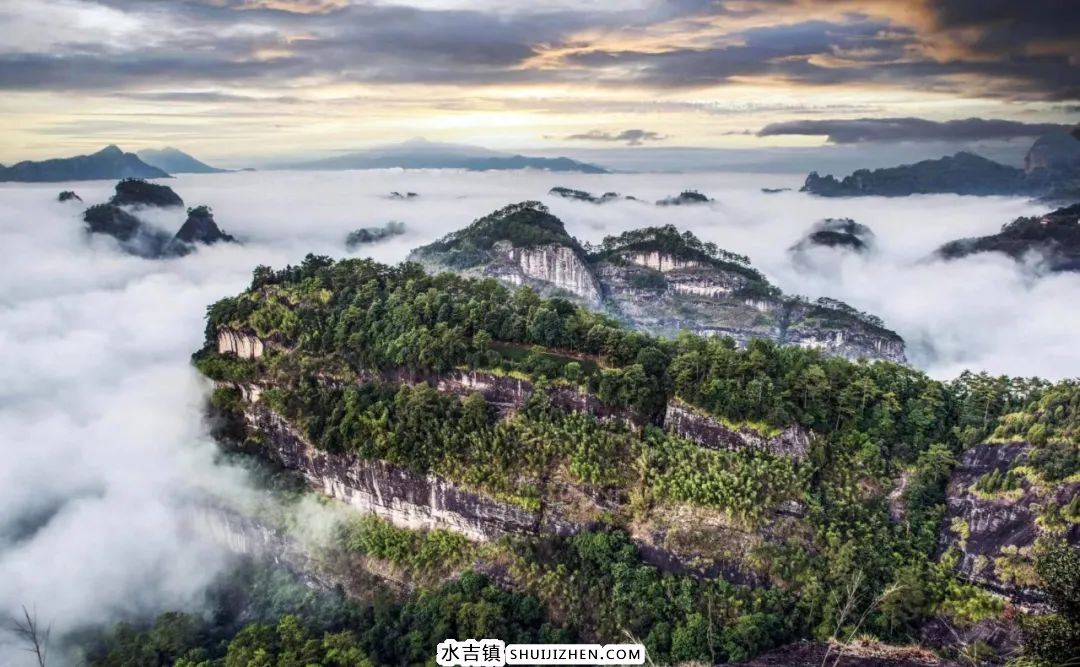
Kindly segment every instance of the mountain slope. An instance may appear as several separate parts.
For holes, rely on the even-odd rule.
[[[159,149],[146,149],[138,151],[137,155],[143,162],[172,174],[185,173],[221,173],[228,170],[216,168],[209,165],[178,149],[170,147]]]
[[[145,163],[136,154],[124,152],[115,145],[111,145],[95,153],[67,158],[52,159],[41,161],[23,161],[9,167],[0,167],[0,181],[47,182],[110,179],[139,178],[165,178],[170,175],[163,170]]]
[[[952,241],[939,248],[935,255],[948,259],[955,259],[979,253],[990,252],[1002,253],[1019,260],[1028,255],[1040,257],[1050,271],[1080,271],[1080,203],[1069,207],[1058,209],[1040,217],[1021,217],[1003,226],[998,234]]]
[[[730,336],[743,345],[758,337],[786,344],[822,349],[832,355],[904,360],[904,341],[875,318],[861,313],[839,302],[824,299],[812,303],[786,296],[750,265],[747,258],[725,251],[670,226],[642,229],[607,238],[599,247],[586,249],[567,232],[563,223],[538,202],[522,202],[488,215],[434,243],[416,249],[409,257],[432,272],[451,271],[470,276],[493,277],[510,286],[528,285],[543,295],[568,297],[652,333],[673,336],[684,330],[704,335]]]
[[[937,159],[875,170],[861,169],[841,179],[811,171],[800,191],[827,197],[870,196],[905,196],[913,194],[949,193],[965,195],[1023,195],[1041,197],[1048,200],[1073,201],[1080,196],[1080,140],[1065,131],[1040,136],[1026,154],[1024,169],[1007,166],[969,152],[961,152]]]

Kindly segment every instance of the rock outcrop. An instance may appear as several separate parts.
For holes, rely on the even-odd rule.
[[[150,259],[186,256],[201,245],[212,245],[220,242],[235,243],[236,239],[218,227],[208,206],[200,206],[189,209],[186,221],[174,235],[142,221],[137,215],[144,207],[169,207],[182,205],[183,201],[170,188],[136,179],[126,179],[116,184],[115,193],[108,203],[91,206],[83,213],[88,233],[108,235],[116,239],[126,252]]]
[[[262,340],[253,334],[224,328],[218,331],[217,342],[217,350],[219,354],[231,353],[242,359],[253,359],[261,357],[264,353],[266,346]]]
[[[618,192],[606,192],[599,196],[594,195],[590,192],[558,186],[550,189],[548,193],[550,195],[572,200],[581,201],[596,204],[602,204],[622,200],[630,200],[637,201],[634,197],[620,195]]]
[[[115,187],[115,191],[109,203],[116,206],[122,206],[137,207],[141,206],[162,207],[176,207],[183,206],[184,202],[172,189],[167,186],[153,183],[137,178],[130,178],[119,181]]]
[[[115,238],[126,252],[145,258],[160,258],[170,240],[168,233],[144,223],[133,214],[122,208],[113,204],[100,204],[87,208],[83,215],[86,231],[92,234],[101,234]]]
[[[812,172],[806,179],[801,191],[828,197],[872,196],[896,197],[915,194],[950,193],[966,195],[1030,194],[1030,186],[1025,182],[1023,170],[998,163],[969,152],[959,152],[954,155],[907,165],[872,170],[860,169],[841,179]]]
[[[165,249],[164,254],[174,256],[181,256],[191,253],[200,245],[213,245],[219,243],[237,243],[236,239],[219,228],[215,221],[211,209],[205,205],[189,209],[187,219]]]
[[[656,201],[656,206],[676,206],[705,204],[711,203],[714,200],[695,190],[686,190],[675,196],[672,196]]]
[[[964,453],[949,482],[947,493],[947,510],[940,545],[942,553],[955,548],[959,553],[958,573],[970,581],[1022,603],[1042,602],[1043,595],[1036,589],[1032,567],[1032,549],[1042,530],[1037,520],[1044,504],[1050,500],[1062,507],[1080,491],[1080,482],[1065,482],[1045,491],[1022,478],[1017,489],[1006,493],[982,494],[973,487],[980,477],[996,470],[1001,474],[1025,459],[1031,448],[1025,443],[981,444]],[[1073,524],[1065,530],[1064,539],[1071,544],[1080,546],[1080,524]]]
[[[992,252],[1001,253],[1018,260],[1030,257],[1039,261],[1048,271],[1080,271],[1080,203],[1036,217],[1021,217],[1003,226],[998,234],[983,237],[962,239],[947,243],[936,251],[935,256],[946,259],[956,259],[979,253]]]
[[[75,201],[82,202],[81,198],[78,194],[73,191],[67,190],[59,193],[58,198],[59,202]]]
[[[588,265],[586,253],[577,241],[567,233],[561,220],[550,214],[545,206],[537,202],[525,202],[510,206],[478,220],[468,227],[412,252],[410,258],[433,270],[452,270],[468,275],[494,277],[513,286],[530,285],[542,294],[576,297],[589,306],[598,307],[602,300],[600,287]]]
[[[664,429],[672,434],[695,442],[704,447],[729,450],[752,449],[762,450],[774,455],[799,459],[805,457],[810,447],[810,435],[798,426],[791,426],[777,434],[766,435],[749,426],[731,427],[711,416],[700,412],[679,400],[673,398],[667,405],[664,422]]]
[[[1073,201],[1080,196],[1080,142],[1065,130],[1038,137],[1026,156],[1024,169],[1004,165],[969,152],[961,152],[938,159],[874,170],[860,169],[841,179],[812,172],[806,179],[801,191],[827,197],[872,196],[905,196],[913,194],[948,193],[967,195],[1027,195],[1052,200]]]
[[[400,527],[415,529],[443,529],[460,533],[473,540],[481,541],[492,540],[509,534],[536,533],[540,530],[541,514],[459,488],[447,480],[434,474],[420,474],[387,462],[364,460],[348,454],[332,454],[319,450],[306,441],[287,421],[257,403],[244,412],[249,425],[261,434],[263,442],[258,453],[288,469],[299,472],[311,485],[326,495],[337,499],[362,512],[374,514]]]
[[[749,264],[749,259],[720,249],[669,226],[636,230],[605,239],[602,245],[585,250],[541,203],[525,202],[498,211],[434,243],[414,250],[410,257],[432,272],[452,271],[466,275],[495,278],[511,286],[529,286],[546,296],[564,296],[617,316],[633,326],[655,334],[672,336],[684,329],[698,334],[731,336],[741,345],[755,338],[766,338],[852,358],[881,358],[904,361],[904,341],[875,318],[859,312],[839,302],[827,300],[811,303],[785,296]]]
[[[801,255],[815,247],[833,248],[861,253],[871,250],[874,244],[874,234],[870,228],[849,218],[827,218],[814,224],[808,233],[798,242],[789,249],[794,254]]]
[[[379,242],[395,236],[404,234],[406,229],[404,223],[397,221],[390,221],[381,227],[369,227],[357,229],[351,232],[346,236],[345,243],[347,249],[354,250],[363,245]]]

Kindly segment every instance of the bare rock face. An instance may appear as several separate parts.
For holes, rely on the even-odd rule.
[[[796,426],[790,426],[777,435],[767,436],[749,427],[733,429],[714,418],[696,411],[683,402],[674,399],[668,403],[664,423],[665,430],[677,436],[691,440],[705,447],[716,449],[736,450],[748,448],[763,450],[775,455],[799,459],[806,456],[810,445],[810,438],[807,432]]]
[[[823,350],[826,354],[851,358],[881,358],[904,362],[904,341],[875,318],[835,301],[810,303],[786,296],[751,265],[748,258],[716,247],[670,225],[634,230],[606,239],[598,246],[583,246],[566,231],[565,225],[538,202],[522,202],[495,212],[431,244],[415,249],[409,257],[432,272],[451,271],[469,276],[492,277],[512,287],[528,286],[543,296],[566,296],[592,309],[601,309],[633,326],[656,335],[673,336],[684,330],[703,335],[731,336],[741,346],[756,338]]]
[[[599,306],[601,302],[600,286],[589,268],[570,247],[556,245],[551,245],[529,248],[513,248],[505,244],[497,245],[495,250],[520,272],[520,279],[511,278],[512,274],[503,272],[498,276],[515,284],[527,284],[533,281],[549,284],[556,289],[568,292],[578,297],[587,304],[594,307]]]
[[[319,450],[306,441],[287,421],[256,403],[244,413],[248,423],[262,435],[264,440],[259,453],[287,468],[299,472],[314,487],[362,512],[374,514],[398,526],[413,529],[443,529],[460,533],[473,540],[484,541],[515,533],[537,533],[540,521],[540,514],[461,489],[435,474],[420,474],[387,462],[363,460],[349,454],[333,454]]]
[[[224,328],[218,331],[218,354],[231,353],[242,359],[252,359],[260,357],[264,354],[265,348],[264,342],[253,334]]]
[[[657,251],[649,252],[627,253],[622,256],[628,261],[663,273],[685,268],[696,268],[701,266],[700,262]]]
[[[1044,598],[1029,581],[1031,550],[1041,530],[1037,519],[1048,492],[1058,504],[1066,504],[1080,489],[1080,483],[1065,483],[1043,492],[1025,479],[1021,480],[1019,489],[1009,493],[980,496],[973,487],[980,477],[995,470],[1003,473],[1028,454],[1030,447],[1024,443],[979,445],[967,451],[954,471],[947,490],[947,512],[939,545],[942,552],[954,548],[959,551],[958,573],[966,579],[1021,603],[1038,603]],[[1072,525],[1063,537],[1071,544],[1080,546],[1080,525]]]

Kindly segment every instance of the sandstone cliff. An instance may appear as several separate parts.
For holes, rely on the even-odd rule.
[[[958,572],[967,579],[1019,602],[1039,602],[1043,597],[1035,588],[1032,558],[1036,540],[1048,530],[1039,520],[1040,512],[1049,499],[1062,506],[1080,491],[1080,482],[1066,482],[1050,488],[1040,488],[1024,478],[1017,489],[1006,493],[982,494],[973,487],[980,477],[995,470],[1003,472],[1023,461],[1031,448],[1025,443],[979,445],[965,452],[948,485],[947,508],[940,545],[943,553],[955,548],[959,553]],[[1069,544],[1080,545],[1080,524],[1072,524],[1064,528],[1062,536]]]
[[[530,286],[544,296],[566,296],[594,309],[602,309],[636,327],[655,334],[672,336],[685,329],[698,334],[730,336],[742,345],[757,337],[818,349],[832,355],[905,361],[903,340],[877,320],[833,300],[811,303],[785,296],[749,264],[749,259],[717,248],[671,226],[636,230],[605,239],[602,245],[586,249],[567,233],[563,223],[539,203],[525,202],[494,213],[437,242],[414,250],[410,257],[432,272],[453,271],[467,275],[493,277],[510,286]]]

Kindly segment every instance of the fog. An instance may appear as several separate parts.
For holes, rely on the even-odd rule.
[[[257,172],[182,176],[167,182],[191,205],[209,204],[221,228],[243,240],[245,245],[207,248],[182,259],[155,261],[124,255],[109,238],[86,239],[80,219],[82,207],[108,199],[113,182],[0,185],[0,444],[0,619],[32,606],[57,637],[86,624],[106,623],[174,608],[196,609],[202,589],[228,565],[226,554],[187,531],[185,507],[196,490],[244,490],[244,471],[216,464],[201,412],[208,386],[189,366],[189,355],[201,344],[205,306],[246,286],[254,265],[296,263],[308,252],[345,257],[343,236],[353,228],[405,221],[408,234],[358,250],[385,262],[401,261],[412,247],[435,239],[507,203],[529,199],[543,200],[582,242],[636,227],[670,223],[749,257],[773,281],[787,292],[838,298],[881,317],[907,340],[910,362],[939,378],[951,378],[965,368],[1055,378],[1080,375],[1080,355],[1075,348],[1080,275],[1040,276],[1036,264],[1019,265],[1003,257],[985,256],[949,263],[924,260],[939,244],[962,236],[991,233],[1015,217],[1046,210],[1023,199],[928,196],[899,199],[818,200],[793,191],[765,196],[760,187],[798,187],[799,177],[754,174],[587,175],[376,171],[372,172]],[[877,252],[864,258],[824,249],[797,266],[787,251],[817,219],[849,216],[875,231]],[[710,206],[661,208],[631,200],[597,206],[546,196],[554,185],[630,194],[649,202],[693,187],[717,200]],[[29,657],[9,642],[0,646],[0,664],[24,664]],[[178,210],[149,216],[155,224],[175,232],[185,215]],[[57,203],[57,192],[74,189],[85,204]],[[418,192],[415,201],[394,201],[385,197],[392,190]]]

